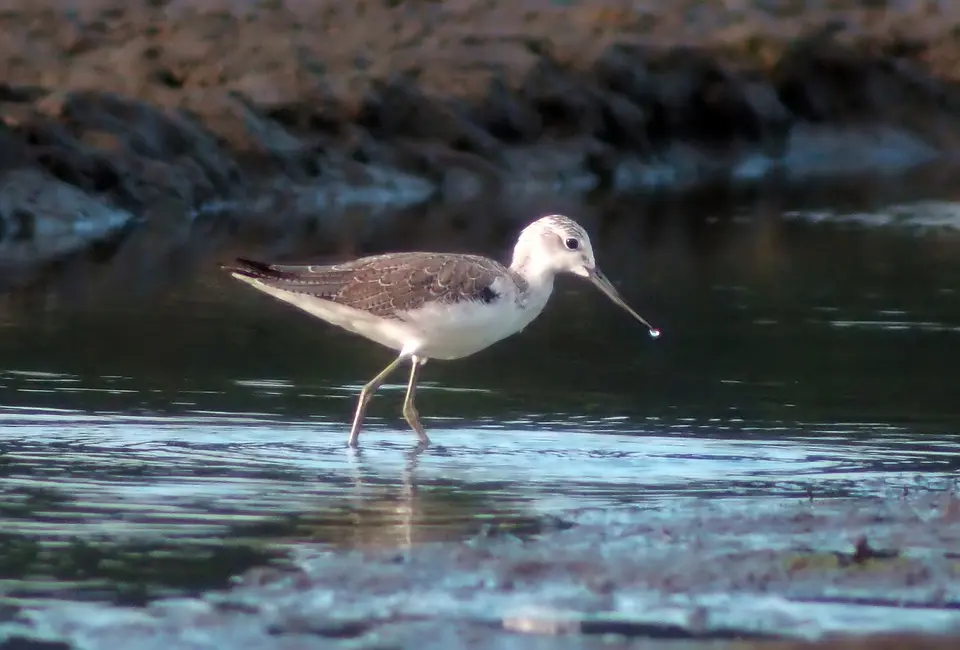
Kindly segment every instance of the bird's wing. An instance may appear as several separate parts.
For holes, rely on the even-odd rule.
[[[429,302],[448,304],[463,301],[493,302],[501,298],[493,283],[499,278],[512,282],[516,281],[509,270],[499,263],[485,257],[436,253],[396,253],[364,258],[341,264],[327,266],[273,265],[240,258],[235,265],[224,265],[227,271],[252,279],[271,288],[315,297],[387,318],[401,318],[404,312],[414,310]]]

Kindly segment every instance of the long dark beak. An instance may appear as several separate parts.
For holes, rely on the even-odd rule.
[[[638,321],[646,326],[651,337],[656,338],[660,337],[660,330],[654,327],[646,320],[634,311],[625,301],[617,290],[603,274],[597,268],[589,270],[589,280],[613,302],[625,310]]]

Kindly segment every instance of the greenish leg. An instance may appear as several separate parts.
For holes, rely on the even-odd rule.
[[[358,447],[358,438],[368,404],[373,395],[386,379],[407,357],[401,355],[391,363],[365,385],[361,391],[358,402],[349,436],[348,443],[348,447]]]
[[[414,403],[416,391],[416,385],[422,365],[422,359],[414,355],[411,359],[412,364],[411,369],[408,386],[403,405],[403,415],[410,426],[417,434],[419,439],[419,444],[422,446],[430,445],[430,441],[421,424],[418,412]]]

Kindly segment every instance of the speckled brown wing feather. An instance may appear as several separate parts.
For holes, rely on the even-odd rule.
[[[226,267],[229,271],[247,276],[278,289],[307,295],[368,312],[378,317],[399,318],[402,312],[416,309],[428,302],[448,304],[463,301],[495,302],[501,297],[492,286],[498,276],[514,282],[520,281],[507,268],[491,259],[477,256],[435,253],[396,253],[359,259],[348,263],[329,266],[306,266],[272,265],[241,259],[237,267]]]

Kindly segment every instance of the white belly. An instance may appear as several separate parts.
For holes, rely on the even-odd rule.
[[[416,354],[428,358],[446,360],[461,358],[474,354],[507,337],[520,331],[536,317],[540,310],[522,309],[511,299],[490,304],[475,302],[464,302],[449,304],[431,304],[404,315],[404,321],[413,326],[417,333],[419,344]]]

